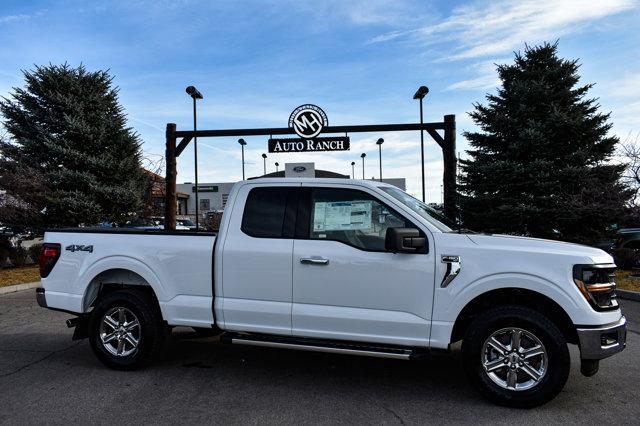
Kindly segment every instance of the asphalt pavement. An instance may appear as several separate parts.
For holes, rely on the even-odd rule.
[[[216,338],[200,339],[189,328],[176,328],[168,343],[162,360],[147,369],[133,372],[112,371],[102,366],[93,355],[87,341],[71,342],[72,331],[63,322],[71,315],[38,308],[33,289],[0,296],[0,424],[55,423],[199,424],[318,423],[385,424],[449,423],[500,424],[533,423],[539,424],[574,423],[638,424],[640,417],[640,302],[621,301],[629,322],[628,344],[625,351],[601,363],[600,371],[595,377],[585,378],[579,372],[579,352],[572,346],[572,370],[567,385],[559,396],[545,406],[529,410],[509,409],[493,405],[480,398],[466,381],[460,366],[459,352],[422,362],[414,362],[225,345],[219,343]]]

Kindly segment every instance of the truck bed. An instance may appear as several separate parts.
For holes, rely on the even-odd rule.
[[[75,313],[87,312],[101,287],[105,285],[131,285],[148,284],[154,291],[164,318],[171,325],[210,327],[214,323],[212,306],[213,300],[213,251],[216,234],[211,232],[148,230],[120,228],[72,228],[48,230],[45,234],[45,243],[57,243],[61,245],[61,254],[56,266],[48,277],[42,279],[48,307]]]

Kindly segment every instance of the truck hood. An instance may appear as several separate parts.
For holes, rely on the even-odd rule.
[[[513,251],[537,253],[549,253],[568,256],[588,258],[592,262],[597,264],[606,263],[614,263],[612,257],[601,249],[573,243],[534,238],[506,235],[467,234],[468,238],[476,244],[482,247]]]

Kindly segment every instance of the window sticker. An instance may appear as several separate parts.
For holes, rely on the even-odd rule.
[[[333,202],[314,202],[313,232],[347,230],[368,230],[372,229],[372,208],[373,202],[370,200],[353,200],[355,201]]]

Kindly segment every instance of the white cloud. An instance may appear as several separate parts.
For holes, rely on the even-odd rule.
[[[453,10],[450,16],[433,25],[408,30],[403,32],[395,31],[375,37],[370,42],[383,42],[404,36],[415,37],[418,41],[429,43],[454,42],[454,52],[441,59],[450,60],[459,60],[501,54],[520,48],[525,42],[534,43],[546,40],[552,40],[566,34],[580,31],[585,25],[602,18],[632,9],[638,5],[637,0],[574,0],[552,1],[528,0],[499,0],[491,2],[482,1],[459,7]]]
[[[608,83],[608,90],[609,94],[615,97],[622,98],[640,98],[640,72],[635,74],[628,75],[620,79],[616,80]]]
[[[17,14],[13,15],[8,15],[0,16],[0,24],[5,24],[24,21],[30,19],[31,17],[30,15],[22,14]]]
[[[500,58],[498,59],[486,60],[474,63],[467,68],[478,76],[475,77],[456,82],[449,85],[444,90],[461,90],[490,89],[499,85],[500,83],[496,69],[498,64],[509,63],[513,60],[510,58]]]
[[[501,83],[495,71],[494,72],[482,75],[478,77],[470,79],[464,80],[448,85],[444,90],[459,90],[482,89],[489,89],[497,86]]]
[[[415,12],[415,5],[406,0],[396,0],[392,1],[384,0],[326,0],[319,2],[307,2],[296,0],[288,2],[279,2],[280,6],[285,5],[286,8],[295,8],[300,11],[309,14],[317,19],[326,23],[329,20],[339,21],[345,19],[354,24],[359,25],[386,24],[384,25],[403,24],[417,21],[417,16],[412,12]]]

